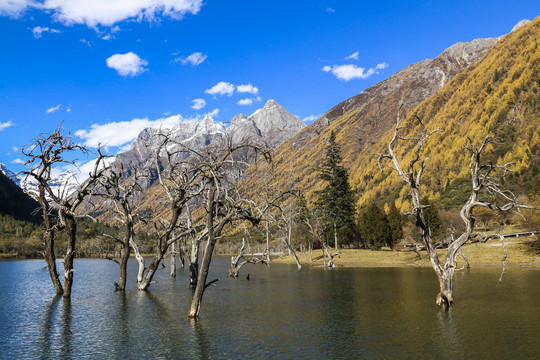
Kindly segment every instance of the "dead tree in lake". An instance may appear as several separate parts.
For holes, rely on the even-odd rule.
[[[168,208],[167,218],[161,217],[154,220],[154,228],[157,233],[158,241],[155,254],[143,279],[139,284],[138,289],[143,291],[148,289],[157,270],[171,245],[184,237],[196,234],[196,229],[192,227],[189,221],[181,221],[182,216],[187,211],[189,202],[201,194],[204,188],[201,184],[201,173],[189,158],[197,152],[173,141],[166,134],[160,134],[162,140],[157,148],[155,156],[155,164],[160,184],[166,195]],[[194,241],[198,241],[205,236],[205,232],[199,233]],[[179,145],[174,150],[172,145]]]
[[[245,255],[245,249],[246,245],[245,236],[242,239],[242,245],[238,255],[231,257],[231,268],[229,271],[229,276],[233,278],[238,278],[240,268],[247,264],[264,264],[268,266],[270,265],[264,257],[259,258],[255,256],[249,256]]]
[[[257,146],[248,144],[234,145],[228,137],[221,148],[214,151],[209,149],[206,154],[198,154],[198,160],[196,168],[201,177],[201,184],[205,190],[201,193],[203,198],[202,203],[206,215],[204,220],[206,243],[198,279],[188,317],[197,318],[200,311],[203,295],[206,289],[214,281],[206,282],[213,253],[216,243],[227,226],[234,223],[247,221],[254,225],[258,225],[267,209],[258,210],[253,201],[242,197],[230,179],[230,174],[234,172],[234,168],[245,168],[251,164],[238,159],[241,151],[252,151],[263,154],[267,159],[268,153],[263,151]]]
[[[440,261],[433,242],[431,231],[426,221],[424,214],[425,205],[420,202],[421,197],[419,189],[422,175],[426,165],[427,158],[421,159],[425,141],[434,134],[443,130],[439,129],[428,131],[420,119],[416,115],[412,116],[418,123],[420,129],[418,135],[414,136],[400,135],[406,130],[406,126],[402,124],[399,109],[396,124],[393,136],[388,145],[388,154],[378,154],[379,167],[382,169],[381,161],[389,158],[392,164],[388,167],[397,172],[400,177],[409,187],[414,208],[408,213],[415,216],[416,224],[420,229],[423,242],[430,259],[431,264],[438,277],[440,287],[440,291],[436,298],[436,303],[440,306],[450,307],[453,302],[453,278],[456,267],[456,258],[458,250],[472,237],[475,219],[473,215],[473,209],[479,206],[502,211],[508,211],[515,208],[534,208],[516,202],[515,196],[509,192],[500,189],[499,184],[494,181],[492,173],[497,170],[502,170],[505,174],[508,170],[508,164],[501,166],[490,164],[481,164],[480,158],[487,145],[496,141],[490,133],[478,148],[474,147],[470,138],[466,149],[471,155],[469,166],[471,175],[472,185],[470,197],[460,211],[461,217],[465,224],[466,229],[459,237],[451,240],[445,255],[444,262]],[[413,156],[409,163],[405,172],[394,151],[397,141],[413,143]],[[479,200],[483,192],[493,195],[498,195],[507,202],[500,207],[493,202]]]
[[[103,197],[112,203],[116,219],[123,227],[123,237],[119,238],[107,234],[106,236],[112,237],[115,241],[119,243],[121,248],[120,252],[121,256],[120,261],[117,261],[120,267],[120,280],[116,287],[117,290],[125,290],[127,278],[127,265],[130,255],[130,247],[134,250],[135,255],[138,265],[137,283],[142,281],[145,268],[144,259],[140,253],[135,237],[134,227],[137,221],[141,218],[137,204],[137,194],[142,191],[140,184],[142,180],[148,177],[138,172],[136,168],[132,170],[132,175],[124,181],[123,176],[125,172],[124,165],[121,163],[118,169],[110,168],[99,181],[99,183],[92,195]]]
[[[38,201],[41,207],[45,226],[44,242],[45,258],[51,279],[56,292],[70,298],[73,281],[75,249],[76,243],[77,217],[76,210],[90,193],[91,188],[104,171],[103,164],[106,157],[98,148],[98,157],[95,161],[94,168],[89,177],[74,193],[68,194],[66,185],[59,191],[54,191],[51,185],[54,180],[53,175],[54,167],[67,165],[76,166],[76,160],[69,160],[70,154],[77,153],[88,154],[89,152],[87,148],[77,143],[70,133],[65,134],[61,124],[53,133],[39,135],[30,146],[21,148],[22,153],[27,159],[25,163],[29,170],[22,172],[28,178],[32,178],[37,182],[38,192],[29,192]],[[60,282],[56,266],[56,257],[54,249],[55,234],[58,229],[66,232],[68,240],[64,260],[64,284]]]

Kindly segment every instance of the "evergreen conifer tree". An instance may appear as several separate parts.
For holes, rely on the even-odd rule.
[[[403,218],[401,212],[396,208],[395,202],[391,201],[389,208],[389,211],[387,215],[388,222],[392,236],[392,245],[396,243],[400,239],[403,237]]]
[[[380,249],[381,247],[386,245],[391,246],[393,241],[392,238],[392,232],[385,213],[373,202],[371,202],[360,218],[360,229],[362,238],[365,243],[376,249]]]
[[[443,232],[442,223],[440,218],[438,214],[438,208],[425,196],[421,201],[422,205],[430,206],[424,209],[424,215],[426,222],[430,229],[433,238],[438,238]]]
[[[354,229],[355,204],[354,194],[350,186],[348,179],[348,169],[342,166],[342,162],[340,149],[336,141],[335,133],[332,131],[326,146],[325,157],[322,163],[317,169],[319,173],[319,178],[327,183],[325,188],[316,192],[316,205],[324,216],[324,220],[327,238],[332,238],[336,248],[338,248],[338,238],[342,238],[342,243],[352,240]]]

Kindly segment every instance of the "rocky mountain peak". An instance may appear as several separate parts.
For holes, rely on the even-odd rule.
[[[234,116],[231,121],[231,126],[235,126],[240,124],[245,121],[248,120],[248,117],[244,114],[241,113]]]
[[[263,134],[265,134],[272,131],[288,129],[297,131],[305,127],[305,124],[297,117],[293,115],[285,109],[274,100],[270,99],[266,103],[264,107],[256,111],[249,117],[257,126]]]
[[[519,22],[512,28],[511,32],[513,32],[517,30],[523,26],[529,24],[531,21],[532,20],[524,19]]]
[[[194,135],[214,134],[215,133],[220,132],[219,126],[218,125],[211,116],[207,115],[202,119],[195,124]]]
[[[264,108],[268,108],[276,106],[281,106],[273,99],[269,99],[264,106]]]
[[[466,67],[479,60],[484,55],[487,50],[497,42],[500,38],[485,38],[483,39],[476,39],[469,42],[459,42],[446,49],[438,58],[442,59],[446,59],[457,62],[461,62],[461,65]]]

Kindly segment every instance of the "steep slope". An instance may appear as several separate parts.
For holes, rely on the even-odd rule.
[[[539,183],[538,161],[540,157],[540,52],[538,48],[540,36],[540,17],[531,23],[503,37],[482,59],[455,78],[433,96],[411,112],[416,113],[430,129],[440,128],[445,131],[432,139],[427,149],[429,160],[424,179],[425,187],[424,192],[445,207],[456,206],[463,202],[463,183],[467,189],[469,179],[468,155],[464,148],[468,137],[478,144],[490,131],[499,137],[500,145],[488,148],[486,159],[499,164],[514,162],[514,172],[506,180],[506,186],[524,195]],[[398,196],[400,202],[406,202],[407,189],[402,189],[397,177],[377,171],[375,157],[364,151],[351,164],[351,168],[357,169],[352,173],[352,181],[359,190],[359,206],[371,200],[389,200]],[[391,134],[387,134],[374,145],[371,152],[382,152]],[[408,149],[402,148],[398,151],[403,155]]]
[[[322,159],[324,147],[331,131],[336,132],[336,140],[340,144],[345,166],[349,167],[353,180],[352,186],[360,191],[366,183],[359,183],[357,174],[361,173],[366,165],[365,159],[371,159],[374,145],[387,133],[394,123],[398,104],[402,101],[405,109],[409,111],[434,94],[455,77],[476,62],[497,42],[499,38],[478,39],[471,42],[455,44],[434,59],[429,59],[410,65],[381,82],[334,107],[319,119],[277,148],[274,155],[275,160],[274,169],[275,178],[272,182],[272,187],[283,187],[289,180],[290,169],[294,169],[295,185],[309,195],[320,186],[315,169],[317,163]],[[248,169],[243,180],[248,192],[259,193],[262,187],[261,178],[257,174],[257,169]]]
[[[39,204],[27,195],[23,191],[19,186],[5,175],[4,170],[7,174],[7,170],[4,166],[0,172],[0,214],[9,216],[15,219],[32,222],[37,224],[41,222],[40,213],[35,211],[39,208]]]

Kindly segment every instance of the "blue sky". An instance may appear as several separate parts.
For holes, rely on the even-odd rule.
[[[62,119],[64,128],[81,136],[81,141],[92,147],[99,141],[107,143],[109,152],[114,153],[131,142],[141,128],[197,119],[210,113],[216,121],[228,122],[237,113],[251,114],[269,99],[274,99],[292,113],[309,122],[342,101],[381,81],[411,63],[434,57],[456,42],[506,34],[519,20],[536,18],[539,9],[537,1],[454,1],[450,2],[398,1],[375,2],[351,1],[168,0],[0,0],[0,161],[15,171],[21,170],[19,149],[40,133],[53,131]]]

